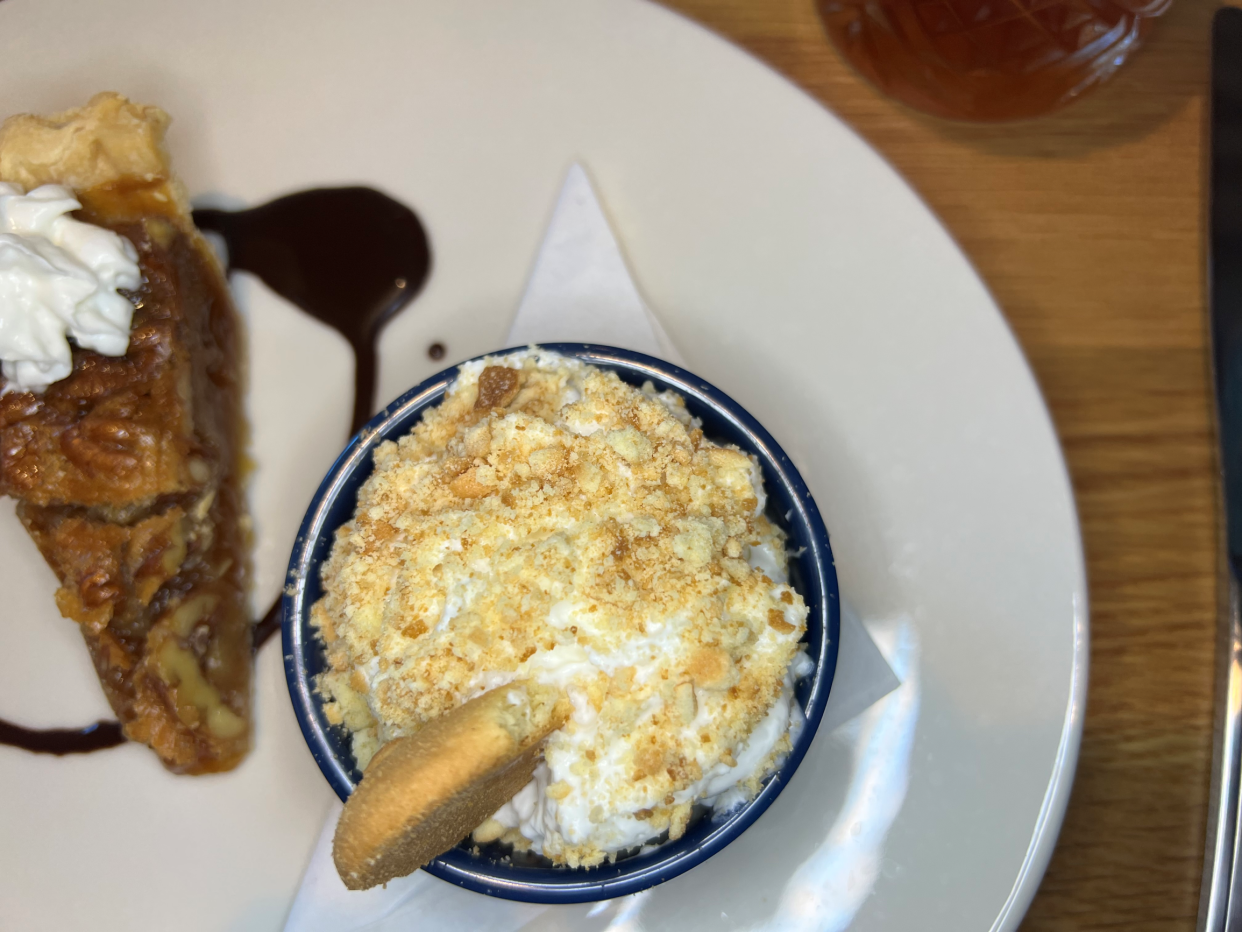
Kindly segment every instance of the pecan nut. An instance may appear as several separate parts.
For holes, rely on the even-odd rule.
[[[117,418],[88,417],[64,432],[61,438],[61,449],[71,462],[88,475],[101,475],[114,476],[136,470],[141,462],[143,451],[151,448],[154,444],[149,430],[132,422]]]

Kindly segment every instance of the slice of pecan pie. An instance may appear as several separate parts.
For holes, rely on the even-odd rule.
[[[22,391],[0,380],[0,492],[18,499],[18,515],[62,584],[55,597],[61,613],[79,623],[108,699],[130,739],[150,745],[169,769],[182,774],[227,770],[240,762],[250,744],[251,625],[245,600],[249,577],[248,521],[241,484],[244,432],[239,324],[220,267],[191,220],[188,200],[170,168],[162,140],[169,120],[163,111],[105,92],[81,109],[45,118],[27,115],[10,118],[0,129],[0,181],[30,190],[47,183],[67,186],[82,205],[75,218],[115,231],[135,246],[143,283],[126,295],[135,307],[125,356],[108,356],[74,345],[71,374],[40,392]]]

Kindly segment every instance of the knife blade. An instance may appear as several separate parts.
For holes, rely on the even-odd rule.
[[[1205,932],[1242,931],[1242,870],[1239,791],[1242,786],[1242,617],[1239,612],[1242,569],[1242,9],[1219,9],[1213,20],[1210,124],[1208,285],[1221,488],[1223,547],[1214,757],[1198,927]]]

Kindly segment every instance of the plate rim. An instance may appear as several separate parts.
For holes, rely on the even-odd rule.
[[[511,347],[454,364],[406,391],[379,412],[351,438],[325,475],[307,509],[292,547],[282,599],[281,641],[286,682],[299,727],[314,760],[334,792],[345,802],[355,783],[328,746],[306,665],[307,652],[316,650],[314,634],[309,633],[309,605],[306,599],[306,578],[321,566],[314,551],[327,534],[328,511],[360,471],[366,472],[375,448],[399,422],[402,435],[412,427],[404,422],[435,404],[459,376],[462,366],[489,358],[504,357],[534,348],[589,362],[611,371],[620,367],[632,375],[649,374],[725,418],[747,438],[760,459],[772,468],[790,497],[800,525],[804,526],[820,602],[816,615],[821,619],[819,654],[804,709],[805,721],[788,755],[755,797],[687,849],[673,852],[634,871],[605,879],[542,883],[535,880],[510,880],[473,868],[455,847],[422,867],[430,874],[472,891],[505,899],[544,904],[565,904],[602,901],[643,891],[699,866],[739,837],[768,809],[796,772],[815,738],[835,678],[840,642],[840,592],[828,531],[808,485],[788,455],[761,423],[731,396],[701,377],[673,363],[635,351],[592,343],[551,342],[529,347]]]
[[[1037,819],[1026,823],[1030,828],[1029,842],[1014,881],[993,925],[993,929],[1016,927],[1042,876],[1065,814],[1083,730],[1089,644],[1086,577],[1081,524],[1078,518],[1072,483],[1064,481],[1065,495],[1073,512],[1071,536],[1057,538],[1057,548],[1074,548],[1075,577],[1071,587],[1082,597],[1077,616],[1056,615],[1057,624],[1072,621],[1075,641],[1069,669],[1058,667],[1058,677],[1068,674],[1069,688],[1056,756],[1042,756],[1040,764],[1051,768]],[[845,137],[871,160],[887,168],[886,177],[875,185],[877,192],[900,186],[912,196],[923,219],[930,219],[943,239],[953,245],[958,260],[966,267],[972,280],[987,290],[986,283],[939,218],[887,159],[849,124],[819,100],[761,58],[675,10],[644,1],[645,15],[677,20],[680,28],[689,28],[704,35],[701,41],[724,47],[782,84],[782,94],[797,93],[832,124],[832,131]],[[1013,368],[1006,370],[1014,382],[1025,379],[1024,391],[1032,388],[1047,417],[1047,405],[1027,365],[1025,377]],[[989,312],[1008,329],[1008,322],[989,291]],[[1065,471],[1064,453],[1052,432],[1051,441],[1064,475]],[[0,4],[0,16],[23,9],[22,4]],[[1011,331],[1010,338],[1018,350],[1019,367],[1027,361]],[[81,76],[74,72],[71,77],[75,86],[81,84]],[[1019,836],[1014,843],[1015,854],[1022,842]],[[1004,888],[1000,882],[994,888],[998,895]]]

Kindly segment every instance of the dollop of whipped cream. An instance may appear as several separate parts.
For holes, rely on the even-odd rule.
[[[521,675],[566,688],[574,708],[573,720],[579,727],[573,735],[558,733],[546,749],[545,760],[537,765],[531,781],[491,817],[505,829],[517,828],[537,853],[542,854],[549,835],[556,833],[573,842],[593,836],[607,841],[601,846],[611,854],[641,845],[652,840],[651,826],[628,811],[607,811],[592,818],[585,805],[572,805],[573,800],[590,798],[589,783],[574,773],[574,764],[581,759],[580,751],[595,740],[595,717],[584,693],[573,686],[573,677],[592,662],[606,670],[633,663],[639,680],[649,680],[659,672],[629,656],[618,659],[591,657],[582,648],[559,646],[551,651],[537,651],[526,663]],[[787,669],[778,698],[734,754],[734,763],[717,762],[696,782],[674,794],[676,802],[697,801],[724,815],[752,798],[742,784],[779,763],[771,755],[785,733],[795,743],[806,719],[794,696],[795,683],[813,672],[815,665],[806,652],[799,649]],[[775,541],[750,546],[747,561],[779,585],[787,583],[786,558],[782,546]],[[654,638],[659,656],[666,656],[677,649],[675,634],[675,625],[665,625]],[[516,675],[491,673],[480,676],[480,692],[506,684]],[[560,782],[573,788],[570,796],[562,801],[547,794],[549,785]],[[556,627],[568,626],[571,620],[562,609],[569,603],[554,604],[552,624]],[[693,724],[696,730],[713,727],[712,717],[704,708]],[[612,753],[600,765],[612,762]]]
[[[142,281],[134,245],[116,233],[67,216],[82,206],[69,189],[58,185],[43,185],[25,193],[19,185],[0,182],[0,368],[7,382],[4,391],[41,391],[72,373],[70,337],[79,346],[110,356],[122,356],[127,350],[134,306],[118,289],[136,289]]]
[[[593,819],[583,806],[565,805],[547,794],[549,784],[564,780],[582,795],[582,780],[573,775],[571,755],[553,754],[551,759],[537,764],[531,781],[491,817],[506,829],[517,828],[538,854],[544,854],[548,836],[556,832],[568,840],[579,840],[595,835],[606,840],[603,849],[613,854],[654,840],[650,824],[629,812],[608,812]],[[814,662],[801,650],[792,662],[776,702],[737,751],[735,764],[716,763],[701,779],[675,794],[676,802],[701,802],[716,813],[726,814],[749,801],[751,796],[741,785],[751,777],[764,776],[765,764],[779,765],[771,756],[781,738],[788,733],[792,745],[804,727],[805,716],[794,698],[794,683],[814,670]],[[576,722],[586,706],[585,701],[574,701]],[[581,738],[568,744],[585,744]],[[577,700],[571,688],[570,700]]]

